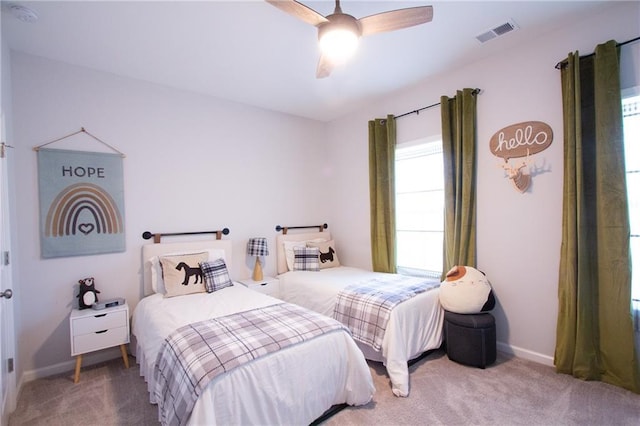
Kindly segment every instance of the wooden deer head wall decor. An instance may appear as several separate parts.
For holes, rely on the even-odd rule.
[[[526,160],[520,163],[513,166],[509,164],[508,159],[505,159],[504,163],[498,165],[503,168],[506,172],[507,177],[511,180],[516,190],[523,194],[528,189],[531,182],[531,174],[527,171],[531,161],[528,154]],[[525,169],[525,172],[523,173],[522,169]]]
[[[549,125],[545,123],[537,121],[530,121],[515,124],[505,127],[494,134],[490,140],[491,153],[505,160],[498,165],[506,172],[505,176],[511,180],[515,189],[522,193],[527,191],[531,183],[532,176],[530,169],[532,162],[530,155],[538,153],[549,147],[553,138],[553,132]],[[510,164],[510,159],[524,157],[524,161],[514,164]]]

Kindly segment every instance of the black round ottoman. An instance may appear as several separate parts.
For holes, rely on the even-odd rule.
[[[447,354],[450,360],[463,364],[483,368],[494,363],[496,359],[496,337],[495,318],[489,313],[467,314],[461,314],[445,311],[444,320],[444,336],[446,344]]]

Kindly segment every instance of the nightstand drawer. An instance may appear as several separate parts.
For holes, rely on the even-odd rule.
[[[255,281],[251,279],[240,280],[240,283],[250,289],[279,299],[279,280],[274,278],[269,277],[265,277],[262,281]]]
[[[75,337],[76,336],[93,333],[97,331],[108,330],[113,328],[120,327],[127,324],[127,311],[123,310],[119,310],[119,311],[100,314],[97,310],[95,315],[94,315],[73,319],[72,329]]]
[[[78,335],[73,338],[72,356],[79,354],[90,352],[115,346],[128,343],[128,331],[127,327],[118,327],[116,328],[108,329],[87,334]]]
[[[249,287],[254,290],[274,297],[278,297],[279,293],[279,287],[278,282],[272,281],[268,282],[262,283]]]

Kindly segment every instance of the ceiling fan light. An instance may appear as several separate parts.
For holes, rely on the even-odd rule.
[[[351,57],[355,52],[357,48],[359,39],[358,35],[349,29],[337,28],[324,32],[320,38],[319,43],[322,54],[324,55],[335,64],[343,63]]]

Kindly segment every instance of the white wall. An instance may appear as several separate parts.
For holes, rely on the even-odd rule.
[[[326,131],[323,123],[254,108],[64,64],[12,51],[16,167],[17,203],[17,234],[20,265],[16,277],[22,314],[20,327],[17,331],[19,343],[19,369],[30,379],[40,375],[69,370],[71,365],[68,318],[72,304],[77,306],[77,281],[93,275],[102,298],[125,297],[133,310],[142,293],[140,247],[147,242],[140,237],[144,231],[159,232],[200,231],[230,228],[234,247],[232,279],[247,278],[253,262],[245,256],[247,238],[262,235],[269,239],[272,255],[266,258],[265,275],[275,274],[275,226],[326,221],[327,211],[325,200],[330,191],[321,181],[325,156],[322,145]],[[37,171],[37,154],[32,148],[78,130],[82,127],[124,153],[126,253],[47,259],[40,258]],[[80,134],[70,141],[75,148],[102,151],[104,146]],[[57,143],[49,147],[65,148],[69,144]]]
[[[555,341],[557,272],[559,260],[562,171],[562,117],[559,73],[553,66],[571,51],[590,53],[597,44],[612,38],[622,41],[638,36],[640,3],[614,3],[609,9],[530,44],[428,80],[410,89],[371,104],[368,108],[329,124],[325,124],[197,95],[13,52],[12,59],[16,203],[15,257],[14,272],[19,300],[17,369],[26,379],[71,369],[68,317],[78,279],[93,275],[103,298],[124,296],[133,308],[141,296],[140,253],[142,231],[164,232],[187,231],[229,227],[234,245],[233,278],[249,277],[252,262],[243,254],[247,237],[265,235],[274,249],[275,225],[329,222],[344,264],[370,268],[367,120],[401,113],[439,101],[441,95],[451,96],[464,86],[484,89],[478,100],[478,266],[488,274],[500,303],[496,309],[500,347],[548,364],[552,360]],[[31,148],[72,132],[84,128],[124,152],[126,244],[126,253],[41,260],[39,251],[36,153]],[[530,192],[521,195],[513,189],[487,148],[491,136],[504,126],[531,119],[549,123],[556,135],[550,148],[535,156],[536,163],[551,169],[534,177]],[[440,133],[439,107],[397,121],[400,142]],[[100,145],[83,138],[71,142],[78,147],[100,150]],[[265,274],[275,274],[275,252],[266,259]]]
[[[341,188],[333,197],[331,224],[342,262],[356,266],[370,267],[368,164],[367,120],[392,114],[399,114],[438,102],[441,95],[453,96],[457,90],[467,87],[483,89],[477,103],[478,154],[478,217],[478,268],[486,273],[494,287],[498,302],[495,311],[499,348],[543,363],[552,364],[555,345],[558,273],[561,233],[563,149],[560,74],[553,66],[576,49],[582,54],[592,53],[596,45],[613,38],[620,42],[637,37],[640,27],[640,2],[616,3],[547,36],[473,64],[427,80],[412,88],[374,103],[368,108],[329,124],[329,134],[332,146],[333,186]],[[531,120],[542,121],[550,125],[554,132],[554,140],[549,148],[533,157],[540,171],[533,179],[530,191],[522,195],[513,188],[498,165],[500,160],[489,152],[489,140],[493,134],[507,125]],[[397,121],[399,143],[422,137],[440,134],[440,108],[436,107]]]

